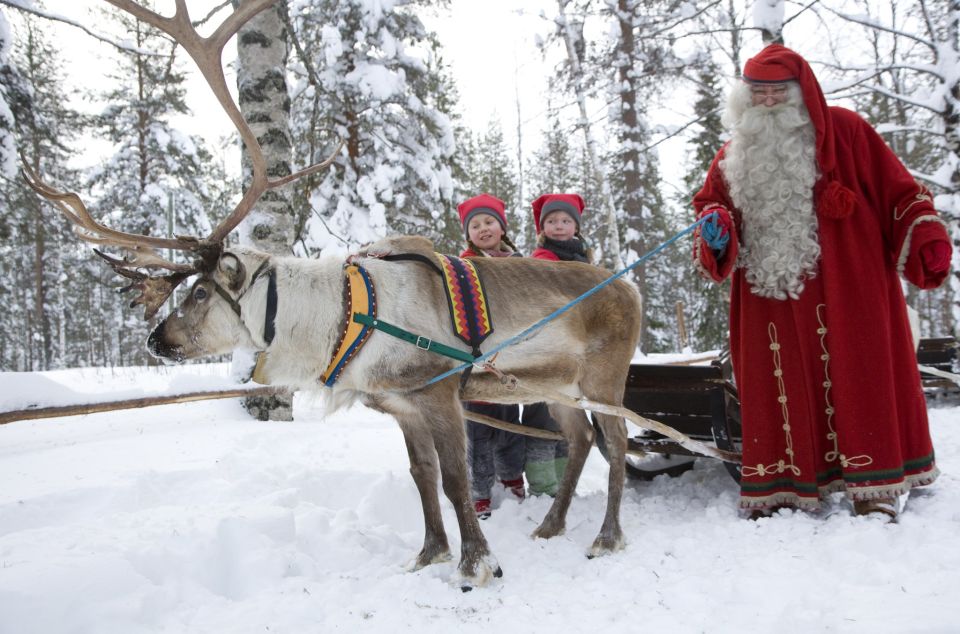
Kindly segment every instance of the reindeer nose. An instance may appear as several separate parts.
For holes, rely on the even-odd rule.
[[[149,352],[155,357],[162,357],[166,356],[161,350],[162,343],[161,341],[166,320],[164,320],[152,331],[147,340],[147,347]]]

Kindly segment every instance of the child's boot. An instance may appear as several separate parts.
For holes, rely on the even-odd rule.
[[[482,520],[488,519],[491,515],[491,500],[486,498],[482,499],[478,499],[474,500],[474,506],[477,517]]]
[[[548,461],[527,462],[525,468],[530,494],[536,496],[546,494],[552,497],[556,495],[558,488],[557,470],[555,464],[556,460],[546,460]]]
[[[519,478],[508,480],[500,480],[505,489],[518,499],[522,501],[525,497],[525,489],[524,480],[521,474]]]
[[[558,483],[562,482],[563,478],[568,462],[568,457],[557,458],[554,462],[555,470]]]

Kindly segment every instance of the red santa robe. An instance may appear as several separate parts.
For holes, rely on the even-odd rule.
[[[931,483],[938,475],[899,273],[923,289],[938,286],[948,272],[928,273],[918,252],[928,242],[948,240],[942,221],[937,217],[928,191],[917,183],[870,125],[853,112],[839,108],[828,108],[836,161],[829,177],[854,194],[842,213],[823,204],[822,188],[834,184],[823,178],[815,190],[821,258],[815,276],[807,280],[798,298],[781,300],[762,297],[753,293],[736,261],[743,218],[732,202],[719,163],[725,152],[719,152],[694,203],[699,216],[717,208],[728,211],[735,223],[730,242],[718,261],[696,232],[695,256],[705,274],[718,282],[732,274],[730,330],[732,360],[742,408],[743,452],[741,508],[762,508],[782,504],[815,509],[824,495],[844,490],[855,500],[886,498],[906,493],[910,488]]]

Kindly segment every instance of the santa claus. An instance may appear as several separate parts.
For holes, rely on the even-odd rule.
[[[938,476],[899,274],[922,289],[939,286],[948,274],[952,250],[944,224],[936,214],[930,193],[913,178],[870,125],[852,111],[827,106],[820,87],[805,59],[781,45],[770,45],[744,65],[743,80],[732,89],[724,119],[732,137],[717,155],[694,202],[699,218],[710,217],[695,233],[694,254],[702,273],[719,282],[732,275],[730,322],[731,354],[742,406],[743,457],[740,506],[756,519],[783,507],[816,510],[829,493],[845,491],[857,514],[877,513],[891,521],[899,514],[901,497],[913,487],[931,483]]]

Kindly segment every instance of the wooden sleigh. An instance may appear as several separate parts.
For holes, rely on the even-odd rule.
[[[716,448],[730,456],[739,456],[741,437],[740,405],[729,355],[723,353],[706,365],[633,364],[628,375],[623,406],[642,420],[657,422],[698,443]],[[629,478],[648,481],[659,475],[677,476],[691,469],[698,458],[719,456],[690,449],[688,444],[654,430],[643,428],[628,438],[626,471]],[[957,403],[960,393],[956,372],[958,342],[953,336],[921,339],[917,352],[924,392],[930,405]],[[467,412],[465,416],[474,421],[530,436],[559,439],[561,434],[515,425]],[[732,478],[739,481],[739,462],[725,459],[724,466]],[[595,423],[597,448],[607,458],[605,439]]]

